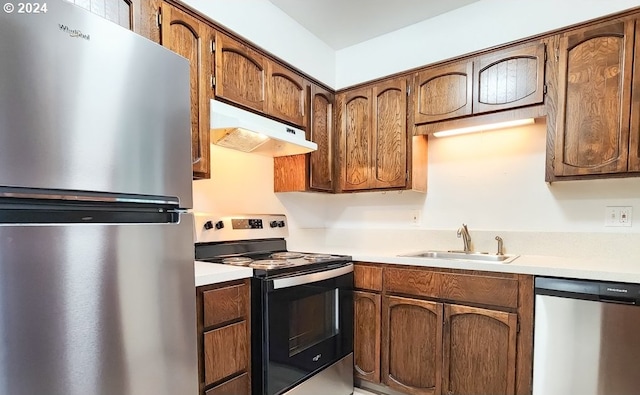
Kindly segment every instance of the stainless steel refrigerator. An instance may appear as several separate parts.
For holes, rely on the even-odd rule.
[[[60,395],[194,395],[198,392],[195,314],[193,219],[185,210],[192,207],[189,68],[188,61],[129,31],[60,0],[47,0],[46,13],[19,13],[19,3],[0,12],[0,394],[21,395],[47,394]]]

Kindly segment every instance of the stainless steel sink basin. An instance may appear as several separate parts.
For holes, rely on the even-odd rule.
[[[438,259],[448,259],[467,260],[487,262],[509,263],[516,259],[519,255],[500,255],[483,252],[475,252],[453,251],[444,251],[431,250],[415,253],[399,255],[405,257],[425,258]]]

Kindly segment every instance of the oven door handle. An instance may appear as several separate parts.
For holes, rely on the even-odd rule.
[[[280,289],[306,284],[338,277],[345,274],[353,272],[353,264],[350,263],[346,266],[335,269],[296,276],[292,277],[275,279],[273,281],[273,289]]]

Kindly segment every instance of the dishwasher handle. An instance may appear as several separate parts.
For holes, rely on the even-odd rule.
[[[590,300],[602,302],[617,303],[635,305],[640,305],[640,284],[602,282],[598,281],[566,279],[545,277],[536,277],[535,282],[535,294],[546,295],[577,299]]]

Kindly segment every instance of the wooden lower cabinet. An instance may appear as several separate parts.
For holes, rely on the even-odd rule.
[[[409,394],[424,395],[437,395],[441,394],[443,303],[391,296],[385,296],[383,300],[383,355],[382,360],[383,382],[390,387]]]
[[[380,363],[381,295],[369,292],[354,291],[354,373],[357,378],[364,379],[376,383],[380,383]]]
[[[443,345],[444,351],[443,374],[443,394],[452,395],[511,395],[515,394],[517,314],[465,306],[444,304],[444,326]]]
[[[200,287],[196,288],[196,294],[198,317],[199,386],[201,395],[250,395],[251,388],[250,379],[251,350],[250,343],[250,289],[249,280],[241,280],[232,282]]]
[[[356,263],[355,308],[355,377],[366,387],[366,382],[373,383],[376,390],[381,384],[396,392],[414,395],[530,395],[532,390],[533,340],[533,277],[525,275],[449,269],[426,268],[364,263]],[[375,349],[380,343],[379,380],[376,371]],[[380,316],[375,318],[376,302],[381,299]],[[368,291],[381,285],[380,294]],[[383,275],[375,275],[378,269]]]

